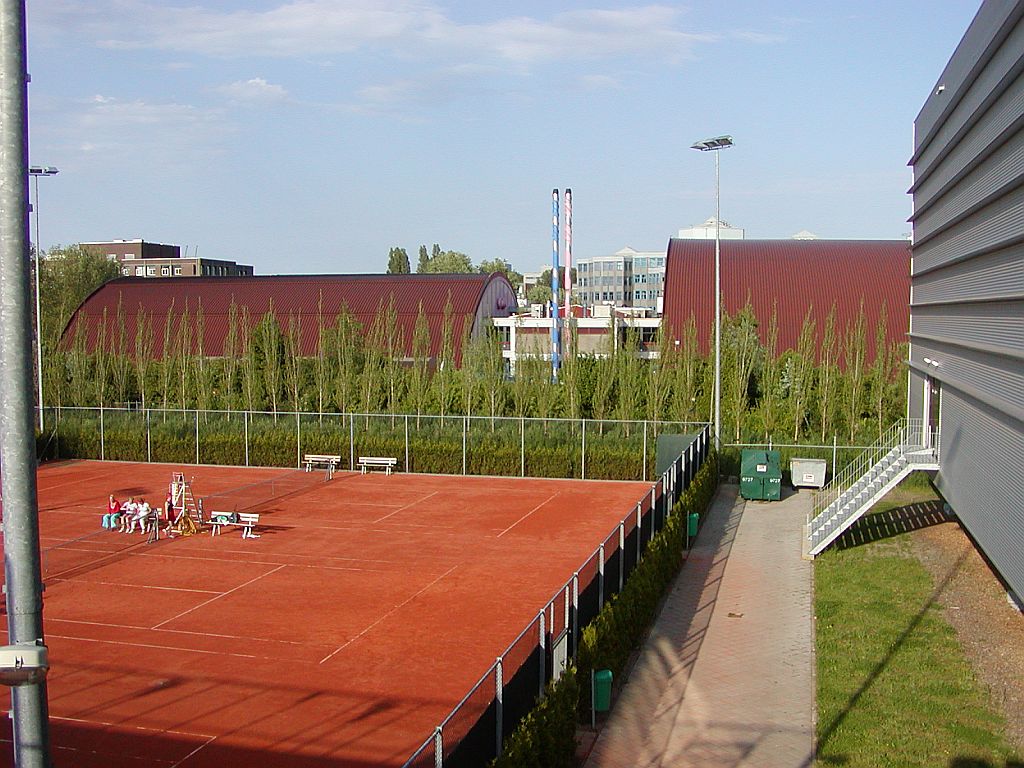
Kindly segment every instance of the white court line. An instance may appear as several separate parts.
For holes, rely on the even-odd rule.
[[[498,534],[497,538],[499,538],[544,506],[556,498],[558,494],[556,493],[535,507]]]
[[[186,615],[247,586],[286,567],[286,564],[282,564],[277,567],[229,590],[197,605],[152,627],[152,629],[158,629],[168,623]]]
[[[257,637],[241,636],[201,631],[178,630],[172,629],[162,629],[161,632],[173,634],[192,635],[222,639],[241,640],[248,642],[257,642],[305,646],[306,642]],[[47,621],[55,623],[65,623],[114,629],[120,629],[146,631],[154,631],[149,627],[138,625],[129,625],[58,618],[48,618]],[[104,642],[101,638],[96,642]]]
[[[396,606],[347,641],[321,660],[318,664],[323,664],[356,640],[364,635],[377,625],[396,612],[456,569],[458,565],[450,568],[431,582],[412,595],[400,604]]]
[[[426,500],[438,494],[440,491],[435,491],[422,498],[413,501],[403,506],[384,516],[373,521],[374,524],[379,523],[389,518],[394,515]]]
[[[196,589],[180,587],[140,584],[121,582],[99,581],[87,581],[88,584],[105,586],[128,587],[132,589],[146,589],[203,594],[219,595],[219,591],[206,589]],[[70,579],[63,579],[67,581]]]
[[[213,655],[220,655],[251,659],[268,659],[272,660],[279,657],[248,654],[221,650],[209,650],[189,648],[151,643],[142,643],[84,637],[47,633],[47,637],[74,641],[100,643],[106,645],[114,645],[132,648],[141,648]],[[289,662],[295,662],[290,657]]]
[[[184,763],[215,740],[218,737],[210,736],[205,743],[198,746],[191,752],[183,758],[172,765],[171,768],[176,768]]]
[[[130,724],[126,726],[134,730],[155,733],[169,734],[210,739],[218,738],[215,736],[204,733],[198,733],[168,729],[155,728],[139,725]],[[89,725],[98,725],[106,727],[119,728],[125,728],[126,724],[122,722],[109,722],[98,720],[90,720],[50,714],[50,719]]]
[[[278,565],[282,566],[286,565],[298,568],[321,568],[327,570],[360,571],[373,572],[389,572],[393,569],[383,568],[331,565],[309,564],[298,562],[291,562],[246,560],[242,561],[231,559],[209,557],[169,555],[157,553],[142,552],[137,554],[138,557],[148,557],[199,561],[200,562],[225,563],[235,564],[241,562],[247,565],[262,565],[269,566]],[[395,561],[385,560],[361,560],[354,558],[340,558],[324,556],[336,560],[350,560],[355,563],[375,563],[392,566],[397,565]],[[295,553],[290,553],[282,556],[315,558],[322,557],[315,555],[302,555]]]

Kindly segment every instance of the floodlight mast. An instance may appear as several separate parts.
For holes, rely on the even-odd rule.
[[[715,224],[715,277],[714,281],[715,301],[715,314],[714,327],[715,337],[714,360],[714,440],[716,450],[721,451],[721,280],[720,257],[720,186],[719,151],[733,146],[732,136],[724,135],[696,142],[691,145],[691,149],[714,152],[715,160],[716,207]]]
[[[38,390],[39,424],[40,433],[44,432],[43,380],[42,363],[41,335],[40,293],[41,247],[39,231],[39,193],[38,180],[40,176],[56,176],[60,171],[54,166],[30,166],[27,173],[33,178],[34,186],[34,202],[32,208],[35,215],[35,317],[36,347],[36,361]]]

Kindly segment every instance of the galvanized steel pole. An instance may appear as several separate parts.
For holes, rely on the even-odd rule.
[[[32,323],[30,308],[27,150],[28,144],[26,38],[25,4],[23,0],[3,0],[0,10],[0,216],[0,368],[0,449],[4,462],[2,485],[4,504],[4,560],[9,643],[44,646],[34,428],[34,399],[31,343]],[[44,680],[12,687],[12,721],[15,765],[19,768],[46,768],[50,765],[47,694]]]

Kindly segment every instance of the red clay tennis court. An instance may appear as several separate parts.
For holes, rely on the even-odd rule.
[[[322,472],[75,461],[42,466],[38,476],[45,593],[44,622],[52,666],[48,681],[53,761],[56,766],[297,766],[401,766],[588,556],[651,490],[649,483],[338,473],[328,482]],[[206,512],[245,499],[245,485],[279,497],[260,506],[260,539],[242,539],[238,528],[147,544],[144,538],[99,529],[107,494],[143,496],[160,504],[175,471],[185,473],[196,496],[210,499]],[[5,721],[2,765],[11,761],[10,726]]]

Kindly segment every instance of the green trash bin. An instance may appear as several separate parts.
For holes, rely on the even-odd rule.
[[[741,454],[740,494],[743,498],[749,500],[779,500],[781,496],[781,468],[779,452],[750,449],[744,449]]]
[[[593,686],[593,701],[595,711],[605,712],[610,709],[612,683],[613,675],[611,670],[605,669],[594,671]]]
[[[688,516],[688,521],[687,534],[690,538],[696,536],[698,532],[699,520],[699,513],[695,512],[691,512]]]

